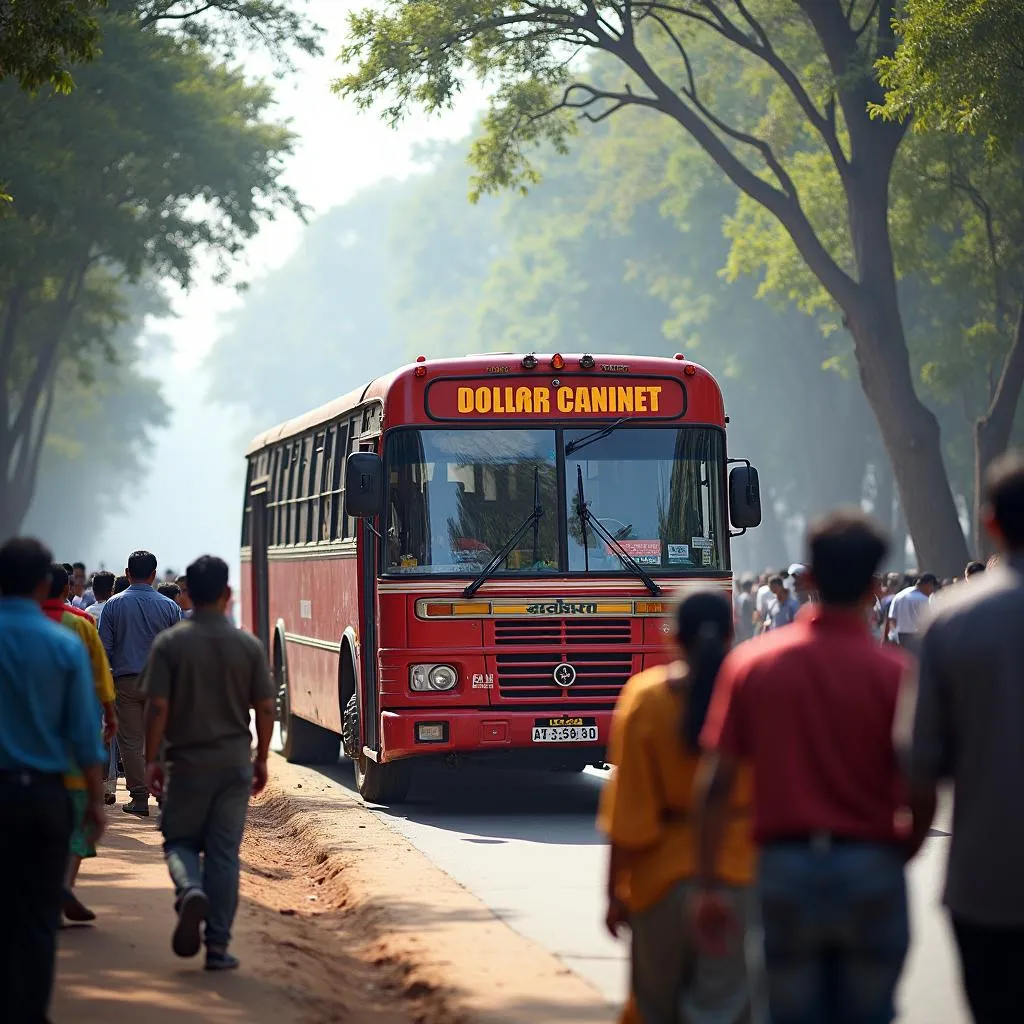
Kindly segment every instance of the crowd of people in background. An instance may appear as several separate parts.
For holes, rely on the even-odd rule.
[[[959,954],[963,989],[976,1024],[1017,1024],[1024,1019],[1024,573],[1024,456],[1011,454],[992,465],[986,481],[986,529],[1001,553],[987,564],[970,562],[961,579],[941,581],[929,572],[881,575],[889,541],[878,525],[859,511],[834,513],[809,528],[807,562],[738,582],[732,605],[717,592],[691,592],[676,609],[676,663],[635,675],[624,687],[613,717],[609,760],[617,767],[602,795],[598,824],[610,843],[607,926],[614,936],[626,925],[631,931],[631,993],[622,1021],[646,1024],[887,1024],[896,1018],[895,994],[911,943],[905,867],[924,844],[936,815],[940,786],[952,784],[954,794],[945,902]]]
[[[207,970],[230,970],[239,964],[228,948],[238,899],[239,852],[249,796],[263,789],[275,716],[274,692],[263,647],[257,639],[233,626],[227,563],[209,555],[194,561],[182,577],[171,572],[157,585],[157,557],[143,549],[130,554],[123,577],[102,570],[89,577],[83,563],[54,563],[51,552],[37,539],[18,537],[0,545],[0,837],[0,868],[11,881],[5,932],[17,940],[7,944],[0,966],[4,995],[3,1021],[32,1024],[47,1020],[59,927],[94,921],[97,915],[78,898],[75,887],[82,861],[94,857],[106,826],[106,807],[116,803],[118,772],[123,769],[128,797],[121,810],[138,819],[150,818],[150,796],[157,798],[165,858],[175,891],[176,922],[171,947],[179,956],[195,956],[205,941]],[[256,710],[256,749],[253,753],[250,711]]]

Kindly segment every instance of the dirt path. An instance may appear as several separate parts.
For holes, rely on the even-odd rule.
[[[599,994],[543,949],[514,933],[486,907],[353,798],[338,799],[275,756],[272,766],[272,788],[252,805],[242,853],[243,874],[233,950],[243,961],[238,973],[206,974],[201,959],[179,960],[169,950],[174,920],[172,892],[163,861],[155,818],[139,821],[114,809],[100,856],[84,865],[79,885],[80,898],[99,915],[95,925],[62,931],[52,1020],[57,1024],[182,1024],[186,1021],[318,1024],[354,1021],[364,1024],[606,1024],[616,1016]]]
[[[447,1011],[444,995],[427,986],[408,984],[404,968],[360,955],[364,942],[356,919],[345,912],[349,897],[338,872],[298,837],[280,800],[269,799],[254,804],[243,850],[242,894],[233,949],[243,962],[239,972],[212,975],[202,971],[202,959],[180,960],[170,952],[170,937],[174,919],[170,883],[163,863],[155,820],[140,821],[115,810],[99,857],[84,866],[79,889],[82,900],[99,914],[94,926],[62,930],[52,1019],[57,1024],[175,1024],[186,1021],[325,1024],[337,1021],[359,1021],[368,1024],[444,1024],[457,1018]]]

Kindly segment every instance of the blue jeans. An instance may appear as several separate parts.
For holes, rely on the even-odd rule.
[[[771,1024],[889,1024],[895,1017],[893,996],[910,943],[903,856],[897,848],[866,843],[830,844],[778,843],[765,846],[760,853],[758,884],[763,920]]]
[[[168,772],[161,822],[165,856],[178,901],[190,889],[202,888],[209,901],[205,932],[206,946],[227,947],[238,902],[239,872],[239,853],[252,784],[251,765],[213,772],[179,773]]]

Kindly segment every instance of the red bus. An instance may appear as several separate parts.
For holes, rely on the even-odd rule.
[[[631,674],[667,659],[665,614],[674,595],[693,586],[731,590],[730,524],[740,532],[761,522],[757,474],[747,461],[727,459],[725,412],[720,387],[709,372],[683,357],[494,354],[418,361],[255,438],[249,447],[242,535],[243,625],[264,639],[277,685],[285,757],[307,763],[335,762],[341,748],[354,762],[359,793],[372,802],[398,801],[406,794],[416,764],[429,757],[568,770],[603,763],[610,716],[620,688]]]

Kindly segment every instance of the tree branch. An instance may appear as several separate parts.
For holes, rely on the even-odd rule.
[[[1024,294],[1022,294],[1017,322],[1010,348],[1006,356],[998,384],[986,415],[979,426],[983,431],[992,431],[999,446],[1003,451],[1010,438],[1018,402],[1024,387]]]
[[[678,15],[706,26],[728,41],[760,60],[773,70],[791,94],[811,126],[820,136],[841,176],[847,172],[848,163],[835,127],[834,113],[821,113],[797,75],[773,47],[767,33],[761,24],[748,10],[741,0],[733,0],[754,35],[749,35],[731,21],[717,3],[709,0],[703,5],[714,15],[714,21],[692,11],[655,0],[642,5],[650,11],[660,10]],[[678,50],[683,47],[675,35],[662,20],[662,28],[672,38]]]
[[[733,153],[707,122],[660,78],[636,47],[618,47],[617,54],[644,83],[656,99],[654,107],[676,120],[691,136],[720,169],[739,189],[774,215],[784,226],[804,260],[840,308],[848,312],[859,304],[859,286],[835,261],[822,244],[800,205],[798,197],[775,187],[756,174]]]

